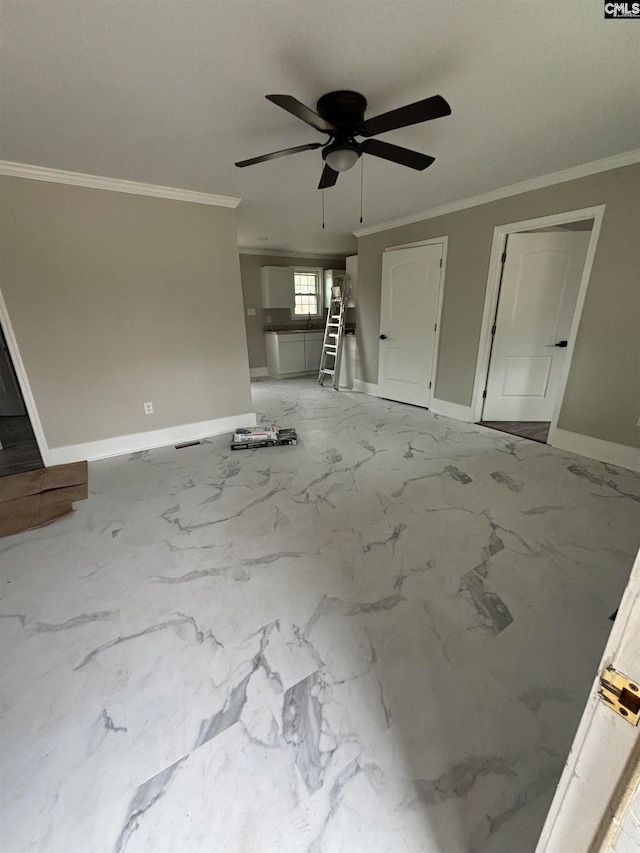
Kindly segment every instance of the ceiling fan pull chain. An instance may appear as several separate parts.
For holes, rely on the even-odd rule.
[[[360,223],[363,224],[363,171],[364,159],[361,155],[360,159],[361,165],[361,184],[360,188],[361,192],[360,207]]]

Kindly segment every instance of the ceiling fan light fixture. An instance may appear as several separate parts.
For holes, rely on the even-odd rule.
[[[359,147],[353,144],[343,143],[339,143],[334,146],[330,146],[323,152],[324,160],[330,168],[337,172],[342,172],[351,169],[357,162],[361,154]]]

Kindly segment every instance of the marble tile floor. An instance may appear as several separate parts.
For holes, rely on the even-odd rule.
[[[227,435],[184,449],[165,448],[90,464],[90,498],[52,526],[0,540],[2,660],[2,848],[5,853],[260,853],[414,851],[433,853],[532,853],[577,724],[640,540],[640,476],[509,435],[364,395],[319,388],[312,379],[254,383],[255,406],[262,422],[298,428],[298,446],[231,452]]]

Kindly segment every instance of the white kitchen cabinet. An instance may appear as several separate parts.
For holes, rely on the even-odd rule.
[[[324,272],[324,304],[325,308],[328,308],[331,300],[331,289],[334,282],[334,278],[338,275],[344,275],[345,270],[333,269],[326,269]]]
[[[297,331],[293,332],[265,332],[265,338],[267,358],[267,372],[270,377],[277,378],[282,378],[313,373],[319,370],[321,352],[324,333],[320,331]]]
[[[331,296],[331,288],[337,275],[342,275],[346,272],[350,279],[350,296],[347,305],[348,308],[356,307],[357,301],[358,265],[358,255],[346,257],[345,266],[347,270],[330,269],[324,271],[324,291],[325,307],[328,307]]]
[[[358,271],[358,255],[347,257],[345,262],[346,272],[350,279],[350,297],[346,307],[356,307],[357,303]]]
[[[339,386],[352,389],[354,383],[357,360],[357,340],[355,335],[345,335],[343,339],[343,346],[340,371],[339,380]]]
[[[303,372],[306,370],[305,355],[305,347],[304,340],[292,340],[288,338],[279,339],[278,344],[279,361],[278,372],[281,374],[290,374]]]
[[[261,276],[262,308],[294,308],[295,303],[294,288],[294,267],[262,266],[260,272]]]
[[[323,332],[317,332],[313,333],[305,333],[305,369],[310,372],[316,372],[319,370],[324,334]]]

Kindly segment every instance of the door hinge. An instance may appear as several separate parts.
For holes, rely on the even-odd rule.
[[[432,385],[432,383],[430,380],[428,388],[431,389]]]
[[[440,268],[442,268],[443,264],[443,260],[441,256],[439,263]]]
[[[482,398],[485,399],[486,399],[487,394],[487,390],[486,389],[483,391]]]
[[[600,678],[600,689],[598,694],[602,702],[634,726],[638,724],[640,717],[640,683],[617,671],[612,666],[608,666],[602,672]]]
[[[491,335],[495,335],[496,333],[496,325],[493,325],[491,329]]]
[[[438,323],[434,324],[434,331],[437,331],[437,324]]]
[[[501,260],[502,264],[504,264],[506,260],[507,254],[506,248],[502,255]]]

